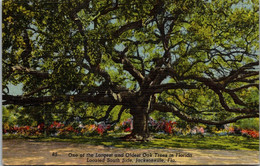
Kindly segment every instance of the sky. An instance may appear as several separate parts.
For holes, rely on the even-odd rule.
[[[17,85],[16,86],[12,84],[8,84],[9,91],[9,95],[22,95],[22,84],[21,83]]]

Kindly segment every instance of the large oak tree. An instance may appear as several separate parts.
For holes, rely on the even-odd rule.
[[[104,121],[109,118],[112,110],[117,106],[121,106],[117,120],[109,123],[117,122],[124,111],[128,109],[133,117],[133,127],[132,136],[139,136],[147,138],[149,134],[147,121],[150,113],[154,111],[170,112],[181,119],[189,122],[219,125],[234,122],[240,119],[258,117],[258,54],[258,2],[254,0],[132,0],[71,0],[63,1],[59,0],[51,1],[42,0],[37,1],[25,0],[21,1],[3,0],[3,91],[3,105],[40,106],[46,104],[89,103],[106,106],[107,109],[103,117],[90,116],[86,117],[99,121]],[[23,86],[23,95],[9,95],[8,90],[8,84],[18,85],[21,82]]]

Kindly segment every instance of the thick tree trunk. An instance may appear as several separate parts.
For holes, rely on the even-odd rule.
[[[143,96],[139,98],[137,98],[137,101],[131,102],[130,111],[130,113],[133,117],[133,129],[131,134],[124,137],[125,139],[132,140],[147,141],[150,135],[149,133],[148,124],[149,116],[149,112],[151,108],[151,103],[152,103],[154,99],[153,96]]]
[[[139,110],[140,112],[135,111],[137,112],[131,115],[133,115],[133,130],[131,135],[138,140],[146,140],[149,136],[148,124],[149,116],[146,110]]]

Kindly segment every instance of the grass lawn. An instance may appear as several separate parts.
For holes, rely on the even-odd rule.
[[[51,141],[64,142],[79,143],[95,145],[102,145],[110,147],[127,148],[143,148],[141,149],[148,148],[188,148],[207,149],[211,149],[234,150],[252,150],[259,151],[259,140],[257,139],[249,138],[241,136],[207,136],[205,137],[197,135],[191,136],[179,136],[159,135],[155,135],[153,139],[149,142],[139,142],[125,141],[119,138],[120,135],[109,134],[111,135],[99,136],[73,136],[69,138],[49,137],[45,138],[27,137],[36,141],[44,141],[42,142]],[[3,136],[3,139],[11,139],[11,137]]]

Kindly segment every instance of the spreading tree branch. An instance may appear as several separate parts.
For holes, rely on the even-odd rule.
[[[109,116],[111,111],[112,111],[115,106],[116,105],[110,105],[107,110],[104,117],[98,118],[97,118],[93,116],[87,116],[84,118],[93,119],[97,122],[106,121],[107,120]]]
[[[40,105],[46,103],[52,103],[68,101],[79,102],[88,102],[96,104],[105,105],[107,105],[120,104],[112,98],[104,95],[105,96],[98,96],[86,95],[80,94],[82,95],[70,95],[56,96],[52,96],[32,97],[19,96],[7,95],[3,95],[3,105],[13,104],[18,105],[26,106],[27,105]]]
[[[126,31],[133,29],[138,29],[142,27],[143,26],[142,24],[142,20],[138,20],[138,21],[127,23],[129,24],[124,25],[118,29],[118,30],[114,32],[113,36],[114,38],[118,38],[120,35]]]
[[[144,77],[140,71],[136,69],[130,61],[125,55],[125,53],[126,53],[128,49],[126,47],[122,52],[118,52],[119,56],[119,58],[115,57],[112,57],[112,59],[114,62],[123,64],[123,69],[124,69],[130,73],[139,83],[140,84],[142,84],[144,80]]]
[[[49,74],[48,72],[44,72],[35,70],[21,66],[22,65],[17,65],[12,67],[12,71],[15,72],[15,71],[24,73],[36,76],[37,77],[39,77],[45,79],[49,78]]]
[[[235,122],[241,119],[250,118],[254,118],[259,117],[259,114],[257,113],[255,113],[237,116],[236,117],[221,121],[203,120],[205,119],[194,118],[174,108],[161,104],[156,103],[156,104],[153,105],[154,110],[157,110],[161,112],[170,112],[177,116],[178,117],[188,122],[197,123],[201,123],[211,125],[221,125]]]

